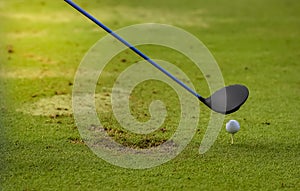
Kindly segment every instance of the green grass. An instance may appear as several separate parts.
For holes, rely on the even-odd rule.
[[[0,2],[0,45],[1,49],[0,54],[0,152],[1,190],[201,190],[298,190],[300,186],[300,131],[299,127],[300,63],[300,2],[293,0],[255,0],[211,1],[197,0],[183,1],[177,0],[159,1],[155,0],[149,1],[124,0],[118,1],[75,1],[113,29],[144,22],[157,22],[175,25],[183,28],[199,38],[210,50],[218,62],[223,74],[226,85],[237,83],[245,84],[250,90],[250,97],[244,106],[236,113],[226,116],[226,120],[235,119],[241,123],[241,131],[235,135],[236,145],[230,145],[230,137],[223,128],[212,148],[205,155],[200,155],[198,150],[208,121],[208,109],[201,105],[201,114],[197,131],[192,141],[183,152],[174,159],[160,166],[144,170],[125,169],[112,165],[97,157],[82,141],[72,115],[70,106],[66,103],[66,111],[56,107],[50,107],[47,101],[57,97],[70,95],[76,70],[86,51],[100,38],[106,34],[62,1],[49,1],[35,0],[29,1],[11,0]],[[107,111],[98,111],[99,116],[108,132],[115,140],[127,146],[138,148],[149,148],[162,143],[172,135],[179,120],[179,102],[173,91],[164,84],[154,81],[148,81],[136,87],[131,102],[131,112],[139,121],[146,121],[149,117],[148,107],[152,100],[159,99],[165,102],[169,114],[163,126],[158,130],[148,135],[137,135],[126,131],[118,124],[108,104]],[[208,97],[209,92],[203,75],[195,70],[193,64],[186,58],[177,52],[154,46],[141,46],[142,50],[151,57],[167,60],[180,67],[192,80],[197,91]],[[122,70],[141,59],[129,51],[125,51],[114,58],[98,81],[96,93],[109,96],[114,81]],[[39,114],[33,115],[29,111],[34,104],[43,108]]]

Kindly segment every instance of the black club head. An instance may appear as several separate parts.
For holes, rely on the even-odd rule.
[[[247,99],[249,95],[249,91],[248,88],[242,85],[232,85],[223,88],[217,91],[209,97],[205,99],[201,100],[206,105],[214,111],[220,113],[224,114],[228,114],[232,113],[236,111],[244,104]]]

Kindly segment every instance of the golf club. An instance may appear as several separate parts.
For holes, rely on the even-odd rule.
[[[202,102],[211,109],[216,112],[223,114],[228,114],[232,113],[236,111],[244,104],[248,97],[249,93],[247,87],[238,84],[225,87],[217,91],[207,98],[205,98],[200,95],[174,76],[144,54],[110,29],[95,18],[80,7],[76,4],[70,0],[63,0],[67,3],[92,21],[107,32],[133,51],[155,67],[165,74],[184,88],[195,96]]]

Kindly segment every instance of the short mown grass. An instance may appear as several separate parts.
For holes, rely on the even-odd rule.
[[[88,49],[106,34],[62,1],[51,1],[35,0],[29,1],[12,0],[0,2],[0,48],[0,154],[1,190],[243,190],[298,190],[300,186],[300,146],[299,111],[300,79],[298,75],[300,68],[300,3],[292,0],[261,0],[206,1],[198,0],[182,1],[178,0],[154,1],[123,0],[119,1],[75,1],[114,30],[132,24],[148,22],[156,22],[170,24],[183,28],[199,38],[210,50],[218,62],[226,84],[244,83],[250,90],[250,97],[244,106],[236,113],[226,116],[226,120],[235,119],[241,123],[241,131],[235,135],[235,144],[230,146],[230,137],[223,128],[212,148],[203,155],[199,154],[199,147],[208,122],[209,110],[202,105],[198,129],[193,139],[186,149],[173,160],[154,168],[142,170],[124,169],[110,164],[99,158],[86,146],[79,133],[72,112],[70,101],[75,73],[81,60]],[[149,148],[162,144],[173,134],[180,119],[179,101],[172,89],[159,81],[147,81],[136,87],[131,96],[131,113],[138,121],[145,121],[150,118],[148,108],[152,100],[160,99],[165,103],[168,113],[165,123],[153,133],[145,135],[138,135],[127,131],[120,126],[112,113],[109,102],[103,104],[111,94],[111,89],[119,73],[132,64],[142,60],[134,54],[127,50],[118,55],[111,61],[98,81],[96,92],[96,105],[106,108],[98,111],[99,118],[110,136],[123,145],[134,148]],[[193,63],[179,53],[162,47],[152,46],[140,46],[141,50],[151,57],[166,60],[181,68],[191,79],[197,91],[208,97],[209,91],[203,75],[195,70]],[[53,100],[65,101],[62,107],[56,105]],[[34,113],[32,109],[41,108]]]

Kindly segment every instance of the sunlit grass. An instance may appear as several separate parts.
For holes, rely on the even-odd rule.
[[[192,190],[296,190],[299,186],[299,135],[299,84],[300,37],[299,8],[300,4],[295,1],[216,1],[152,1],[88,1],[78,0],[78,3],[114,29],[144,22],[159,22],[182,27],[202,40],[216,58],[223,74],[226,85],[237,83],[245,84],[250,90],[250,97],[244,106],[237,112],[224,118],[239,120],[242,129],[235,135],[235,144],[230,146],[230,137],[223,128],[212,148],[203,155],[199,155],[199,147],[209,119],[209,110],[201,105],[198,129],[193,139],[186,149],[175,159],[155,168],[144,170],[123,169],[112,165],[97,157],[84,143],[79,133],[72,113],[71,100],[74,76],[80,62],[90,47],[106,34],[63,2],[35,0],[30,1],[12,0],[0,2],[0,37],[1,41],[0,62],[0,112],[1,186],[3,190]],[[139,84],[132,93],[130,111],[136,119],[143,122],[149,120],[149,105],[153,100],[160,99],[166,104],[168,115],[162,127],[148,135],[137,135],[122,128],[115,118],[110,107],[110,98],[113,85],[120,72],[141,59],[127,49],[112,59],[99,79],[96,90],[96,102],[98,115],[109,135],[118,142],[131,148],[149,148],[161,144],[173,134],[179,121],[179,101],[170,87],[160,82],[150,81]],[[182,69],[191,79],[197,91],[206,96],[210,94],[203,74],[197,71],[192,62],[178,52],[155,46],[139,46],[141,50],[151,57],[169,61]]]

